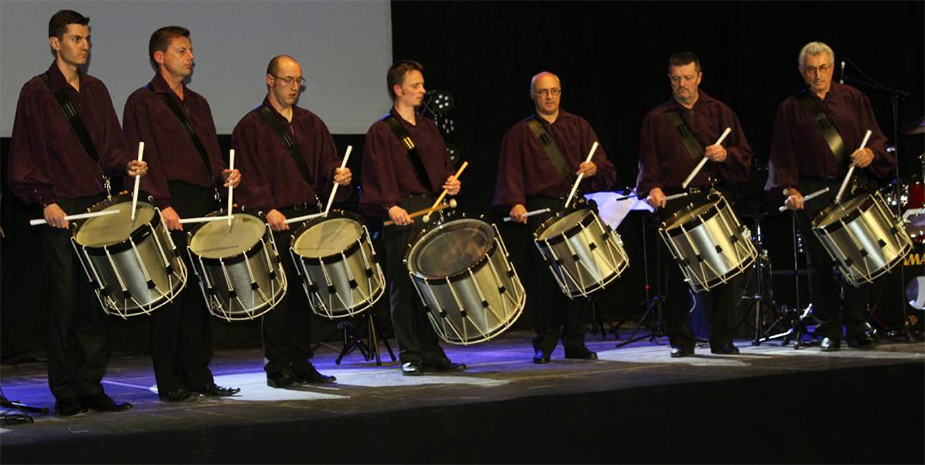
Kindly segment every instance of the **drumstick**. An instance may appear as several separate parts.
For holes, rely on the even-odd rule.
[[[63,218],[68,221],[74,220],[90,218],[109,215],[120,213],[118,210],[105,210],[107,211],[94,212],[71,215],[68,215]],[[47,224],[46,220],[44,218],[40,219],[36,219],[30,220],[30,225],[33,226],[44,224]]]
[[[550,211],[550,208],[543,208],[543,209],[531,211],[524,214],[523,217],[528,217],[541,214],[546,213]],[[503,219],[504,222],[509,222],[513,220],[512,217],[508,216]]]
[[[692,172],[688,176],[682,184],[682,188],[686,189],[688,185],[704,166],[708,160],[708,158],[704,156]],[[731,127],[727,127],[719,138],[714,145],[717,145],[721,144],[731,131]]]
[[[836,203],[841,203],[841,200],[848,183],[853,174],[854,168],[855,170],[855,165],[852,165],[842,183],[835,200]],[[868,129],[858,150],[862,150],[865,148],[870,136],[872,135],[872,131]]]
[[[141,174],[136,174],[135,178],[132,201],[131,220],[134,222],[136,211],[137,203],[137,199],[139,191]],[[138,156],[137,161],[141,163],[143,159],[144,143],[143,141],[139,141]]]
[[[232,217],[230,214],[225,216],[203,217],[199,217],[180,219],[180,224],[184,224],[206,222],[217,221],[222,220],[226,220],[226,219],[230,221]]]
[[[321,212],[287,219],[283,223],[288,224],[307,220],[327,215],[326,212]]]
[[[430,209],[430,211],[425,214],[423,220],[426,224],[430,219],[429,214],[436,210],[437,207],[441,202],[448,192],[445,188]],[[458,171],[453,175],[449,182],[457,180],[469,163],[466,160],[460,167]]]
[[[577,178],[571,189],[570,193],[565,203],[565,208],[568,208],[571,201],[576,191],[579,184],[583,178],[584,173],[580,173]],[[595,141],[593,144],[585,161],[586,164],[591,161],[593,154],[598,146],[598,142]]]
[[[327,204],[323,214],[326,217],[329,211],[331,205],[335,196],[338,186],[338,185],[335,181],[332,191],[329,196]],[[348,145],[344,158],[340,167],[341,169],[345,168],[350,155],[352,150],[352,146]]]
[[[229,180],[229,189],[227,205],[227,210],[228,226],[231,227],[232,225],[232,217],[233,195],[233,185]],[[230,149],[229,170],[233,173],[234,169],[235,153],[235,149]]]
[[[668,196],[666,196],[665,199],[666,202],[680,198],[686,197],[688,195],[687,191],[682,193],[675,194]]]
[[[419,210],[413,213],[409,214],[409,217],[413,218],[424,215],[424,223],[429,222],[429,213],[436,211],[440,211],[447,208],[456,208],[457,204],[456,199],[450,199],[448,203],[444,203],[439,205],[434,209],[430,208]],[[393,220],[389,220],[384,222],[384,226],[387,226],[395,224]]]
[[[825,188],[803,197],[803,202],[810,200],[823,194],[829,191],[829,187]],[[779,208],[779,212],[783,212],[789,208],[785,204]]]

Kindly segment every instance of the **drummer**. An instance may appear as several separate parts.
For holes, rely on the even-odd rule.
[[[714,183],[721,189],[747,180],[752,157],[752,152],[736,115],[728,106],[698,89],[703,76],[699,59],[693,52],[681,52],[670,56],[668,66],[668,77],[673,97],[650,111],[643,119],[640,137],[639,170],[636,190],[656,211],[660,222],[688,205],[706,202],[706,194]],[[678,263],[669,260],[672,254],[660,240],[662,262],[659,268],[664,277],[662,315],[671,347],[671,357],[684,357],[694,355],[695,338],[691,331],[688,315],[693,297],[690,286],[684,282]],[[735,310],[738,303],[741,275],[702,294],[705,309],[711,316],[710,348],[714,354],[735,354],[739,351],[733,343],[737,325]],[[709,160],[688,185],[700,192],[676,200],[666,201],[666,196],[681,193],[684,181],[704,157]],[[714,145],[727,127],[732,131],[721,145]]]
[[[332,188],[332,181],[347,187],[353,178],[349,168],[339,168],[341,161],[328,128],[317,115],[296,105],[305,81],[300,64],[292,56],[280,55],[270,60],[265,75],[268,92],[263,102],[244,116],[235,127],[232,136],[232,144],[243,171],[247,173],[248,180],[238,192],[238,198],[243,206],[266,213],[266,219],[274,233],[274,240],[278,248],[288,249],[293,231],[300,223],[287,224],[285,220],[319,212],[318,194],[326,195]],[[282,261],[289,283],[285,296],[274,308],[263,316],[262,333],[268,386],[278,388],[296,384],[326,383],[335,381],[335,377],[320,374],[308,359],[314,354],[310,340],[312,313],[306,296],[297,280],[299,276],[290,257],[283,257]],[[342,200],[349,195],[349,189],[340,189],[338,197]]]
[[[217,209],[216,185],[237,186],[241,178],[239,170],[230,171],[222,160],[217,136],[209,105],[205,98],[188,88],[185,83],[192,74],[194,57],[189,29],[177,26],[168,26],[157,30],[151,36],[148,49],[150,62],[157,72],[151,82],[132,93],[126,101],[123,119],[124,132],[130,147],[145,142],[144,159],[150,161],[151,173],[141,181],[141,189],[151,194],[160,210],[175,245],[186,263],[187,269],[192,270],[187,252],[187,243],[180,217],[201,217]],[[211,320],[198,286],[191,272],[186,286],[172,303],[152,312],[150,319],[151,347],[156,382],[160,399],[164,401],[181,401],[190,397],[193,392],[206,396],[231,396],[240,390],[216,385],[208,365],[212,355]]]
[[[506,133],[501,145],[496,187],[492,204],[494,208],[508,212],[513,221],[528,224],[532,232],[553,213],[524,217],[528,211],[550,208],[552,212],[560,211],[577,175],[583,174],[585,180],[581,186],[587,193],[609,189],[616,181],[615,167],[607,160],[605,151],[599,146],[590,162],[583,162],[598,137],[585,119],[560,109],[562,86],[557,75],[544,71],[531,78],[529,93],[535,107],[535,114],[513,125]],[[535,274],[528,295],[533,300],[534,325],[537,336],[533,340],[534,355],[533,361],[540,364],[549,363],[552,352],[561,338],[566,359],[597,359],[597,354],[585,347],[584,300],[567,298],[560,289],[538,251],[529,254],[531,267]]]
[[[459,193],[461,185],[460,180],[451,180],[453,171],[445,143],[434,121],[417,114],[415,110],[422,105],[425,90],[422,64],[407,60],[394,63],[387,72],[387,88],[394,105],[389,113],[370,127],[366,136],[362,170],[362,191],[360,203],[366,214],[374,218],[389,219],[395,223],[384,228],[383,237],[391,314],[395,336],[399,346],[402,374],[412,376],[428,373],[466,370],[465,364],[450,362],[441,347],[403,262],[404,255],[410,241],[426,226],[421,219],[410,218],[410,213],[430,207],[442,188],[451,196]]]
[[[838,351],[843,333],[850,348],[870,348],[873,342],[866,325],[869,284],[857,286],[843,285],[843,302],[839,302],[837,290],[842,282],[834,276],[835,263],[812,232],[811,223],[816,214],[833,203],[850,166],[857,166],[844,198],[849,198],[869,187],[873,178],[887,178],[897,162],[886,150],[887,138],[878,126],[867,96],[851,86],[833,82],[835,63],[833,50],[823,42],[810,42],[803,47],[798,56],[798,67],[807,87],[780,103],[775,120],[770,154],[769,175],[765,190],[772,194],[783,193],[786,206],[795,212],[797,225],[804,240],[809,277],[809,287],[814,316],[823,322],[813,333],[822,338],[821,351]],[[803,196],[829,187],[828,193],[804,203]],[[872,134],[865,148],[857,151],[868,129]],[[827,121],[829,130],[820,129]]]
[[[116,411],[132,408],[128,402],[115,402],[105,392],[101,382],[107,365],[108,345],[106,322],[72,247],[67,215],[81,213],[104,198],[108,187],[104,173],[144,175],[148,168],[146,163],[135,161],[127,148],[107,89],[101,81],[85,73],[91,49],[89,18],[71,10],[60,10],[51,17],[48,24],[49,42],[55,60],[44,74],[33,78],[23,86],[17,106],[9,149],[10,185],[12,192],[25,203],[41,206],[47,225],[39,228],[50,289],[48,312],[47,366],[49,387],[55,398],[55,413],[60,416],[71,416],[87,410]],[[63,108],[53,96],[53,92],[66,95],[88,137],[84,140],[75,135]]]

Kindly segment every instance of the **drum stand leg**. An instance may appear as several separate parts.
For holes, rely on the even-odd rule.
[[[605,340],[608,334],[613,334],[618,340],[619,334],[615,327],[610,322],[607,317],[606,312],[596,303],[594,299],[589,296],[587,298],[590,305],[592,321],[591,326],[591,334],[597,334],[599,332]]]
[[[370,361],[375,357],[377,365],[381,365],[381,356],[378,344],[379,340],[374,321],[373,309],[365,311],[365,315],[361,317],[366,319],[368,333],[366,342],[350,321],[343,321],[338,323],[338,327],[343,330],[343,346],[341,351],[335,362],[338,366],[345,356],[358,349],[366,361]],[[381,338],[393,362],[397,360],[386,338]]]
[[[648,230],[647,221],[643,219],[642,224],[643,262],[645,293],[645,300],[641,306],[645,306],[645,311],[637,321],[634,329],[627,340],[616,345],[617,348],[648,338],[651,343],[658,343],[657,338],[664,336],[662,325],[662,296],[660,295],[662,279],[661,256],[661,248],[656,243],[655,250],[655,267],[656,281],[655,285],[656,295],[650,296],[650,286],[648,265],[649,253],[647,245],[647,236]],[[654,309],[654,328],[648,336],[636,336],[637,333]],[[623,318],[613,329],[615,336],[619,338],[619,327],[630,318]]]

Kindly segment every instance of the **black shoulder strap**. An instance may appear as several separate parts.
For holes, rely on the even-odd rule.
[[[94,144],[87,131],[78,112],[76,110],[70,100],[65,89],[55,91],[52,87],[48,71],[40,76],[51,91],[60,105],[74,132],[86,152],[95,162],[99,163],[99,156]]]
[[[546,132],[541,123],[537,120],[535,114],[526,120],[526,123],[536,137],[555,168],[565,179],[569,179],[571,174],[558,146],[553,138]]]
[[[278,119],[267,105],[261,105],[259,112],[262,117],[280,138],[286,147],[287,151],[297,166],[307,184],[314,190],[314,186],[313,181],[300,149],[297,141],[286,127]]]
[[[174,98],[168,94],[160,94],[161,98],[180,122],[186,131],[192,142],[196,150],[200,156],[210,178],[212,178],[212,168],[205,148],[195,132],[188,119]],[[149,83],[147,87],[151,92],[154,92],[153,84]]]
[[[679,133],[683,144],[691,157],[694,161],[699,162],[704,156],[704,147],[696,138],[694,134],[687,125],[680,113],[676,109],[672,109],[665,112],[666,117]]]
[[[429,192],[433,193],[435,189],[431,184],[429,176],[412,139],[407,131],[393,115],[387,114],[381,119],[388,125],[392,131],[398,138],[407,151],[410,160],[420,180],[424,186]]]
[[[810,116],[816,123],[838,164],[843,166],[845,159],[845,149],[843,140],[834,122],[830,121],[815,98],[807,92],[804,92],[796,97],[800,105]]]

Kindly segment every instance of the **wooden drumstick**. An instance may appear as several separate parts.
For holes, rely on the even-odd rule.
[[[837,203],[841,203],[841,200],[848,183],[852,176],[856,165],[852,165],[843,181],[837,195],[836,194],[835,201]],[[865,148],[868,141],[872,133],[873,132],[868,129],[858,150],[862,150]]]
[[[231,221],[232,217],[231,215],[222,215],[224,216],[204,217],[200,217],[188,218],[180,219],[180,224],[185,224],[205,222],[218,221],[223,220],[227,220]]]
[[[441,202],[448,192],[445,188],[430,209],[424,216],[423,220],[426,224],[430,219],[429,214],[436,210],[438,206]],[[460,167],[459,169],[452,177],[448,182],[456,181],[468,165],[466,160]]]
[[[327,216],[336,193],[339,185],[335,182],[324,211],[323,216]],[[350,155],[352,151],[352,146],[348,145],[344,158],[340,167],[340,169],[345,168]]]
[[[64,217],[65,220],[70,221],[80,219],[84,219],[115,214],[121,213],[117,210],[105,210],[107,211],[94,212],[70,215]],[[30,225],[33,226],[47,224],[46,220],[43,218],[37,219],[30,220]]]
[[[709,159],[704,156],[692,172],[688,176],[682,184],[682,188],[686,189],[688,185],[704,166]],[[721,144],[731,131],[731,127],[727,127],[719,138],[714,145],[717,145]]]
[[[580,173],[577,178],[571,189],[570,193],[565,203],[565,208],[568,208],[571,201],[576,191],[578,186],[583,178],[584,174]],[[586,163],[590,162],[595,151],[599,144],[595,141],[592,146],[586,159],[585,162]]]
[[[316,213],[287,219],[283,222],[286,224],[290,224],[303,221],[312,219],[326,215],[326,212],[319,212],[321,213]]]
[[[829,191],[829,187],[825,188],[803,197],[803,201],[805,202],[821,195]],[[783,212],[789,208],[785,204],[779,208],[779,212]]]
[[[550,212],[550,208],[544,208],[542,209],[536,210],[528,212],[523,215],[523,217],[528,217],[545,213]],[[504,222],[508,222],[513,221],[512,217],[508,216],[503,219]]]
[[[140,185],[140,181],[141,175],[136,173],[135,179],[132,200],[131,219],[134,223],[136,213],[137,201]],[[140,141],[139,144],[137,161],[142,163],[143,157],[144,145],[145,145],[143,141]]]
[[[227,205],[228,226],[231,227],[232,225],[233,190],[233,186],[231,182],[229,182],[229,189]],[[233,173],[234,169],[235,155],[235,150],[230,148],[229,170]]]
[[[430,219],[428,215],[434,211],[439,211],[443,210],[447,208],[457,208],[457,203],[455,199],[450,199],[449,202],[438,205],[435,209],[430,208],[419,210],[408,215],[411,218],[416,218],[414,217],[424,216],[423,220],[426,224]],[[384,222],[384,226],[387,226],[395,224],[393,220],[389,220]]]
[[[685,197],[690,194],[686,193],[688,192],[685,192],[681,193],[675,194],[668,196],[666,196],[665,199],[666,202],[669,201]]]

